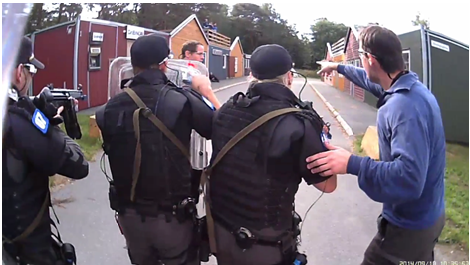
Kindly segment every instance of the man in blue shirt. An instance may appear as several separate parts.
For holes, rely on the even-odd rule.
[[[434,261],[433,249],[445,223],[444,180],[446,143],[439,105],[432,93],[421,83],[415,73],[404,70],[404,62],[402,56],[402,48],[398,37],[390,30],[377,26],[370,26],[362,31],[359,40],[359,52],[364,69],[352,66],[321,62],[321,73],[329,73],[334,70],[342,74],[352,82],[370,92],[378,98],[377,128],[379,139],[380,161],[375,161],[369,157],[353,156],[349,151],[327,144],[329,151],[314,155],[307,159],[309,169],[314,173],[322,172],[321,175],[328,176],[335,174],[352,174],[357,176],[359,186],[372,200],[383,203],[383,210],[378,220],[378,232],[365,252],[363,265],[376,264],[398,264],[402,261]]]

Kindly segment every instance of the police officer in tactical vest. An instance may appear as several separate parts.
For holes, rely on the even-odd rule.
[[[239,92],[220,108],[214,118],[212,139],[213,153],[210,165],[206,172],[210,177],[206,186],[210,208],[207,212],[209,235],[211,240],[211,218],[215,224],[214,235],[211,246],[219,265],[255,265],[294,264],[296,258],[300,264],[305,264],[306,257],[297,252],[296,239],[299,234],[300,217],[294,211],[294,197],[302,180],[322,191],[330,193],[336,189],[336,175],[325,179],[318,175],[311,174],[306,168],[306,158],[310,155],[325,150],[321,140],[323,121],[310,105],[300,101],[291,90],[293,80],[292,71],[292,59],[284,47],[277,45],[264,45],[257,48],[252,54],[250,63],[251,67],[252,82],[246,94]]]
[[[169,82],[165,74],[167,61],[170,51],[166,39],[154,34],[140,37],[134,42],[130,50],[134,76],[129,82],[123,93],[117,94],[101,109],[97,112],[97,122],[102,134],[104,142],[103,148],[109,159],[113,179],[110,190],[111,208],[118,212],[118,222],[126,239],[129,253],[132,264],[145,265],[164,264],[169,265],[200,264],[192,243],[195,227],[195,198],[199,196],[198,189],[198,181],[193,185],[189,155],[190,134],[193,129],[206,138],[210,138],[212,131],[212,119],[215,108],[206,104],[201,95],[211,99],[210,82],[207,77],[193,76],[192,84],[201,94],[189,88],[180,88]]]
[[[51,219],[49,213],[50,200],[49,183],[49,177],[58,174],[75,179],[81,179],[87,177],[89,170],[89,166],[79,146],[57,126],[62,120],[59,115],[63,107],[57,108],[46,102],[33,101],[26,95],[37,69],[44,69],[44,65],[33,56],[32,49],[32,43],[29,38],[23,37],[12,77],[12,85],[10,89],[7,110],[5,117],[2,160],[3,166],[2,207],[3,205],[2,230],[3,256],[7,255],[11,258],[5,264],[22,264],[45,265],[70,264],[64,262],[63,249],[58,249],[58,245],[54,243],[51,233]]]

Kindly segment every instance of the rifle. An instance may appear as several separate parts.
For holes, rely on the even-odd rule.
[[[75,100],[82,100],[82,101],[87,99],[87,95],[83,95],[82,87],[80,84],[77,90],[69,89],[62,89],[54,88],[53,84],[49,84],[35,97],[31,97],[31,99],[43,97],[47,103],[51,103],[53,105],[57,108],[63,105],[64,109],[61,114],[63,118],[66,131],[67,135],[73,139],[81,139],[82,135],[80,126],[77,119],[78,105]]]

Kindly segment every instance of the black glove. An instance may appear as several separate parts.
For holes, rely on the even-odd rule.
[[[63,118],[60,116],[54,117],[58,114],[57,113],[58,108],[54,105],[52,103],[48,102],[46,97],[45,94],[41,93],[33,99],[33,103],[41,112],[45,114],[45,115],[49,120],[50,124],[55,126],[60,124],[63,123]]]

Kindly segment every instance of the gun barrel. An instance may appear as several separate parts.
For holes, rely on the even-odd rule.
[[[82,100],[83,101],[87,99],[87,95],[85,95],[84,96],[83,91],[79,90],[63,89],[54,89],[50,91],[54,98],[54,99],[58,100],[59,99],[72,97],[78,100]]]

